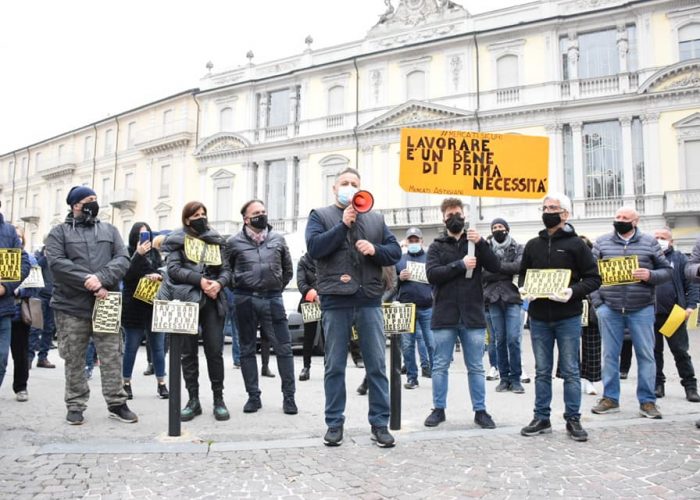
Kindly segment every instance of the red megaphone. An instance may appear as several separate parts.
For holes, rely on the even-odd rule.
[[[369,212],[372,208],[374,203],[374,199],[372,194],[368,191],[364,190],[360,190],[353,196],[352,201],[352,205],[357,213],[365,213]]]

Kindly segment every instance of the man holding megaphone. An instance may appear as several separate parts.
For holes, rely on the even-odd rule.
[[[353,325],[357,328],[361,353],[364,359],[369,391],[369,421],[371,425],[371,437],[379,447],[392,447],[395,441],[387,428],[390,415],[389,387],[386,374],[384,325],[381,300],[384,290],[381,267],[394,265],[401,258],[401,249],[396,239],[386,225],[381,214],[371,211],[373,200],[370,193],[360,190],[360,176],[358,170],[347,168],[337,175],[333,190],[336,200],[334,205],[313,210],[309,217],[306,230],[307,253],[316,261],[317,286],[322,312],[322,326],[326,333],[324,386],[325,396],[325,418],[328,429],[323,440],[328,447],[342,444],[346,397],[345,376],[348,346]]]

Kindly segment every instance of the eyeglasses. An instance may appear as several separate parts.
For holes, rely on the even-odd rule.
[[[543,212],[547,212],[560,213],[565,211],[559,206],[549,205],[545,205],[541,207],[540,206],[540,211]]]

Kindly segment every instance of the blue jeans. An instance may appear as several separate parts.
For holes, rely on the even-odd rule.
[[[496,336],[494,332],[494,326],[492,325],[491,318],[487,307],[485,311],[485,316],[487,321],[488,329],[488,343],[484,347],[484,348],[488,354],[489,366],[498,368],[498,355],[496,345]]]
[[[519,383],[522,371],[521,360],[521,339],[522,335],[521,322],[521,306],[517,304],[511,304],[500,301],[489,304],[488,313],[492,335],[495,339],[499,374],[502,381],[513,383]]]
[[[240,343],[238,330],[235,319],[235,308],[230,308],[226,315],[226,318],[224,326],[224,336],[231,336],[232,346],[232,356],[234,364],[239,365],[241,356],[240,351]]]
[[[416,308],[416,318],[415,331],[412,333],[404,333],[401,337],[401,344],[408,380],[416,380],[418,377],[418,370],[416,360],[416,345],[417,343],[422,368],[430,369],[433,361],[434,343],[433,333],[430,327],[432,315],[432,308]]]
[[[97,354],[95,345],[93,339],[89,338],[88,344],[86,350],[86,367],[91,373],[94,368]]]
[[[324,375],[325,407],[325,420],[328,427],[340,427],[345,421],[344,413],[346,402],[345,372],[347,363],[348,348],[352,326],[356,326],[359,339],[359,345],[365,367],[368,386],[369,408],[369,423],[374,426],[388,426],[390,412],[389,391],[385,360],[386,342],[384,332],[383,311],[378,307],[348,307],[337,309],[325,309],[322,314],[322,322],[325,333],[325,371]]]
[[[603,304],[596,309],[602,341],[603,352],[602,377],[604,388],[604,397],[619,402],[620,396],[620,373],[619,362],[625,327],[629,330],[637,360],[638,370],[637,395],[640,404],[650,402],[655,403],[656,399],[654,389],[656,374],[656,368],[654,354],[655,337],[654,332],[654,325],[655,319],[654,306],[649,306],[637,311],[622,313]]]
[[[462,346],[463,358],[468,371],[468,383],[472,406],[474,411],[485,410],[485,374],[483,366],[483,351],[485,339],[485,328],[467,328],[460,325],[450,328],[442,328],[433,330],[435,342],[434,362],[432,372],[433,396],[434,409],[445,409],[448,386],[448,371],[452,360],[456,339],[459,338]]]
[[[156,378],[160,380],[165,377],[165,334],[162,332],[150,332],[150,325],[147,327],[124,327],[125,338],[122,374],[124,379],[131,379],[137,353],[140,345],[145,335],[151,349],[152,357]]]
[[[564,381],[564,387],[565,419],[580,417],[581,389],[579,365],[579,352],[581,333],[581,319],[579,315],[552,322],[537,320],[530,317],[530,330],[532,346],[535,359],[535,402],[534,417],[538,419],[549,419],[551,414],[553,355],[555,340],[558,348],[558,363],[560,374]]]
[[[5,375],[11,343],[11,316],[6,316],[4,317],[0,317],[0,386],[1,386]]]
[[[28,356],[28,360],[30,364],[33,360],[36,352],[38,352],[38,361],[46,360],[51,346],[56,329],[52,310],[50,306],[50,298],[41,298],[42,303],[43,329],[30,328],[30,332]]]

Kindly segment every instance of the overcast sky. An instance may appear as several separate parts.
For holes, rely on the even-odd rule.
[[[383,0],[199,0],[195,2],[180,0],[2,0],[0,6],[0,154],[6,153],[103,118],[200,85],[207,61],[213,61],[215,71],[244,64],[247,50],[253,50],[258,63],[303,52],[305,37],[310,34],[314,39],[314,49],[362,39],[386,8]],[[524,2],[520,0],[462,0],[457,2],[473,14]]]

